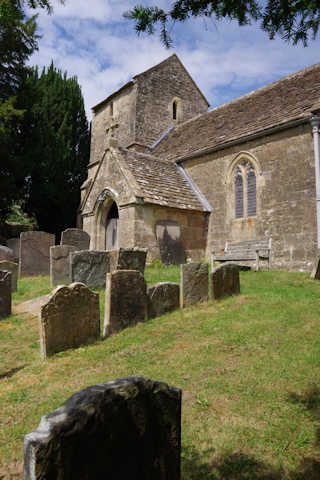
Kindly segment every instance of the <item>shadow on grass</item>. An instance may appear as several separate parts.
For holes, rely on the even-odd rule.
[[[183,451],[184,455],[182,463],[182,471],[181,480],[315,480],[320,478],[320,461],[313,458],[305,458],[296,471],[286,472],[281,469],[276,469],[254,458],[254,456],[239,452],[219,457],[210,462],[206,463],[202,460],[198,452],[193,449]]]
[[[13,376],[13,375],[21,370],[27,366],[27,364],[24,364],[24,365],[17,367],[11,369],[6,372],[2,373],[0,373],[0,380],[5,378],[9,378]]]
[[[306,391],[300,394],[294,393],[291,392],[288,396],[288,400],[292,403],[303,405],[307,410],[311,413],[314,420],[320,420],[320,388],[316,385],[311,385]]]

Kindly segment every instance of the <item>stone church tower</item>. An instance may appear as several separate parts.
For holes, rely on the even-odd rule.
[[[159,160],[158,165],[153,167],[155,159],[149,154],[177,125],[187,121],[207,111],[209,104],[177,56],[174,54],[161,63],[136,76],[121,88],[93,108],[91,150],[88,179],[83,185],[80,211],[83,219],[83,227],[91,236],[92,241],[90,247],[96,249],[110,249],[122,246],[147,246],[154,257],[159,255],[155,230],[157,220],[175,222],[177,215],[176,209],[183,209],[183,217],[189,207],[183,205],[195,201],[195,206],[191,206],[191,210],[198,209],[203,210],[203,206],[180,172],[176,180],[177,168]],[[187,191],[181,197],[167,194],[171,199],[161,198],[168,187],[179,192]],[[160,205],[168,208],[170,204],[174,208],[169,211],[163,208],[156,212]],[[143,192],[141,187],[149,184],[149,192]],[[141,213],[141,205],[145,205],[144,214]],[[152,178],[148,179],[148,169]]]

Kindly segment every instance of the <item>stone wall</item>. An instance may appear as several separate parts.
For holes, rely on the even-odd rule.
[[[226,241],[237,241],[272,237],[272,268],[294,270],[310,270],[316,253],[316,214],[313,141],[310,125],[304,125],[281,132],[260,138],[184,162],[184,166],[214,209],[210,216],[207,249],[207,259],[213,250],[218,251],[224,247]],[[257,216],[235,220],[233,193],[232,167],[242,153],[251,158],[256,170],[257,188]]]
[[[156,225],[158,221],[165,220],[172,220],[179,223],[181,230],[181,240],[185,250],[187,259],[194,259],[199,260],[204,258],[206,249],[207,225],[208,215],[203,212],[197,212],[189,210],[182,210],[149,204],[150,205],[135,205],[135,246],[148,248],[148,261],[159,258],[160,255],[158,243],[156,237]]]
[[[165,61],[144,73],[136,77],[137,87],[136,120],[136,141],[143,144],[150,145],[171,125],[177,122],[185,121],[199,114],[207,111],[208,105],[201,93],[189,75],[176,56],[173,55]],[[177,120],[173,119],[172,104],[175,100],[177,104]]]

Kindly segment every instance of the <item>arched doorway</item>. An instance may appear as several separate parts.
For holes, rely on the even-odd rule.
[[[118,208],[115,202],[113,202],[110,207],[107,216],[106,220],[105,241],[105,249],[110,250],[117,249],[118,245],[118,225],[119,215]]]

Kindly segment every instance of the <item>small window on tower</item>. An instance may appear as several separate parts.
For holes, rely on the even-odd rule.
[[[177,118],[177,103],[175,100],[172,105],[173,110],[172,115],[173,113],[173,120],[176,120]]]

